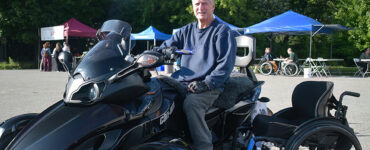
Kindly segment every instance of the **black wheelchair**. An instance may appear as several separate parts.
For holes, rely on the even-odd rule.
[[[252,131],[255,136],[253,140],[256,142],[261,141],[270,142],[281,149],[289,150],[304,149],[316,149],[320,150],[333,149],[345,149],[345,150],[353,148],[357,150],[362,150],[361,146],[353,130],[349,125],[346,118],[347,106],[342,105],[343,97],[347,95],[352,96],[359,97],[361,94],[346,91],[340,95],[339,102],[332,94],[334,83],[325,81],[305,81],[296,86],[292,95],[292,107],[281,110],[273,115],[272,116],[258,115],[255,118],[252,124]]]

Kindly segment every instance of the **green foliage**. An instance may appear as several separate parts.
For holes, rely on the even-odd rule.
[[[20,41],[27,44],[36,43],[38,40],[38,29],[42,27],[51,26],[62,24],[72,17],[74,17],[79,20],[90,26],[97,27],[101,25],[95,25],[96,22],[103,22],[105,13],[104,7],[108,0],[85,0],[81,1],[67,0],[57,0],[51,1],[41,0],[29,0],[25,1],[19,0],[2,0],[0,7],[0,11],[1,15],[0,20],[0,28],[3,32],[3,36],[10,40]]]
[[[32,62],[28,61],[26,62],[19,62],[21,68],[24,69],[37,69],[38,67],[38,66],[37,62]]]
[[[340,21],[340,23],[346,26],[353,28],[354,30],[349,31],[347,35],[349,41],[351,41],[358,50],[362,50],[367,47],[370,47],[370,8],[369,10],[370,5],[370,1],[366,0],[339,0],[338,4],[336,5],[337,9],[335,10],[337,10],[334,14],[336,19]]]
[[[81,0],[77,1],[73,0],[55,0],[51,1],[41,0],[1,0],[0,11],[0,35],[7,40],[9,45],[18,45],[22,44],[22,46],[13,46],[17,49],[8,48],[8,51],[17,52],[13,57],[21,62],[26,60],[18,60],[24,57],[35,57],[32,53],[38,46],[38,29],[42,27],[53,26],[61,24],[73,17],[90,26],[97,29],[101,26],[104,21],[110,19],[118,19],[126,21],[133,27],[133,34],[141,31],[151,25],[166,33],[172,33],[172,29],[181,27],[195,20],[192,9],[191,0]],[[338,32],[333,35],[333,58],[345,58],[352,66],[349,60],[360,55],[358,51],[370,46],[370,23],[369,0],[215,0],[216,7],[215,14],[227,22],[239,27],[247,27],[260,22],[289,10],[292,10],[317,20],[325,24],[334,24],[339,23],[343,25],[355,29],[348,32]],[[257,41],[257,58],[262,55],[265,47],[272,46],[273,52],[277,55],[287,56],[286,51],[287,47],[292,47],[295,52],[301,58],[307,57],[309,49],[309,35],[290,36],[286,35],[272,35],[255,34]],[[327,35],[316,35],[313,40],[313,57],[330,57],[330,48],[331,36]]]
[[[21,69],[20,65],[18,65],[20,64],[16,62],[15,63],[13,59],[9,57],[8,60],[10,62],[6,63],[8,62],[0,62],[0,68],[1,70],[16,69]]]

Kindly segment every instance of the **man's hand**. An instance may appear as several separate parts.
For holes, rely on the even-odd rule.
[[[165,47],[167,48],[163,48],[159,51],[167,58],[165,59],[173,59],[173,60],[177,59],[177,56],[175,52],[177,49],[177,47]]]
[[[208,86],[207,83],[203,81],[194,81],[192,82],[188,85],[188,90],[193,93],[198,93],[196,94],[200,93],[205,92],[210,90],[209,84]]]

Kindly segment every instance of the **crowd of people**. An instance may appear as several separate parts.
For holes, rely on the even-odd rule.
[[[58,57],[59,55],[62,51],[70,53],[70,48],[68,44],[69,43],[63,42],[63,48],[59,42],[58,41],[55,45],[55,47],[52,52],[50,49],[51,44],[49,43],[51,42],[45,42],[42,47],[43,47],[41,50],[41,57],[40,70],[43,71],[47,72],[52,71],[65,71],[62,64],[59,62]],[[69,63],[71,63],[70,61]]]

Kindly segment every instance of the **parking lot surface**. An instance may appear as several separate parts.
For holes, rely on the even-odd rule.
[[[4,120],[15,115],[26,113],[39,113],[54,103],[62,99],[68,76],[65,72],[41,72],[38,70],[7,70],[5,71],[0,71],[0,120]],[[267,105],[274,113],[281,109],[291,106],[291,96],[295,86],[301,82],[310,80],[321,81],[330,81],[334,82],[334,95],[338,98],[341,93],[345,91],[351,91],[361,93],[361,98],[345,97],[344,102],[348,107],[347,117],[351,127],[353,127],[362,145],[363,150],[370,149],[370,120],[370,78],[337,77],[319,78],[312,78],[306,79],[301,76],[296,77],[274,76],[267,76],[257,75],[258,80],[265,81],[265,83],[262,88],[261,96],[270,98],[271,101]]]

